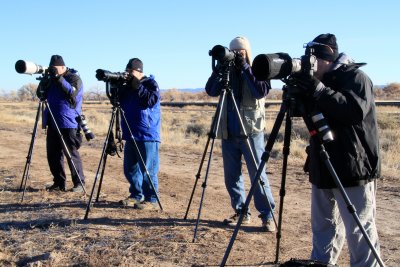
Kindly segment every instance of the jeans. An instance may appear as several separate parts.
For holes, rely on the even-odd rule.
[[[261,161],[261,157],[264,151],[264,135],[261,131],[261,133],[249,136],[248,138],[251,148],[253,151],[257,166],[255,164],[245,138],[231,138],[222,140],[222,149],[225,180],[225,184],[231,199],[231,206],[237,212],[241,210],[245,203],[246,198],[242,170],[242,156],[244,157],[250,177],[251,181],[254,179],[259,165]],[[260,178],[264,183],[265,195],[258,180],[254,192],[254,201],[256,209],[260,212],[260,218],[264,221],[272,219],[272,213],[275,207],[275,203],[271,191],[265,170],[265,168],[261,173]],[[270,208],[267,201],[271,204],[272,210]]]
[[[313,246],[311,258],[332,264],[336,264],[344,242],[347,240],[350,256],[350,266],[355,267],[367,266],[371,267],[375,266],[379,266],[370,248],[351,213],[350,213],[339,189],[319,189],[313,185],[312,188],[311,219],[313,236]],[[379,255],[379,243],[375,221],[376,211],[375,195],[376,193],[376,181],[374,181],[362,186],[350,187],[345,188],[346,193],[354,206],[361,223],[374,247]]]
[[[153,141],[136,141],[140,153],[144,161],[154,187],[152,187],[145,169],[139,156],[136,148],[132,140],[127,140],[124,149],[124,174],[130,185],[129,191],[130,193],[130,197],[140,201],[143,200],[151,202],[157,202],[156,191],[158,195],[158,181],[159,159],[159,142]]]

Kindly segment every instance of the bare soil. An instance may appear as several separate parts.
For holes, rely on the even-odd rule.
[[[47,164],[44,134],[39,130],[35,143],[27,189],[22,203],[22,194],[19,190],[32,133],[32,128],[0,124],[0,266],[219,266],[226,250],[234,228],[224,226],[221,221],[232,214],[228,195],[223,182],[222,159],[218,153],[213,154],[196,241],[192,243],[206,165],[199,180],[187,219],[184,218],[190,195],[196,180],[195,176],[199,167],[202,151],[175,148],[161,145],[161,164],[159,176],[160,198],[164,211],[142,211],[119,206],[118,201],[128,196],[128,185],[122,172],[122,159],[115,156],[108,159],[99,201],[94,203],[86,221],[84,217],[89,197],[81,193],[65,192],[46,192],[44,187],[53,183]],[[310,184],[302,169],[302,163],[290,160],[287,172],[283,210],[282,235],[279,252],[279,263],[294,258],[307,259],[311,250],[310,211]],[[377,197],[377,221],[381,245],[382,258],[387,266],[400,266],[400,231],[399,200],[400,192],[397,174],[385,174],[379,185]],[[228,266],[275,266],[276,250],[276,234],[261,232],[261,223],[252,204],[252,224],[241,227],[227,262]],[[104,140],[98,138],[89,142],[84,141],[81,151],[87,183],[87,192],[91,193]],[[281,183],[282,163],[280,159],[273,158],[268,161],[268,175],[276,201],[279,205]],[[348,253],[345,247],[339,261],[340,266],[348,266]],[[72,184],[68,176],[68,187]],[[246,185],[250,183],[247,175]]]

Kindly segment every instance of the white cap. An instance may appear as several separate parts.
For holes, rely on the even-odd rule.
[[[239,37],[234,38],[230,43],[229,48],[231,50],[246,50],[247,57],[249,65],[250,63],[251,65],[252,57],[250,44],[247,38],[239,36]]]

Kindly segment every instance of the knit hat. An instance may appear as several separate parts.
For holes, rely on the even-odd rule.
[[[251,49],[250,44],[247,38],[245,37],[240,37],[240,36],[235,38],[230,42],[229,49],[232,50],[246,50],[247,58],[249,64],[251,65],[252,57]]]
[[[49,65],[50,66],[65,66],[65,64],[63,60],[62,56],[58,55],[53,55],[51,58]]]
[[[326,34],[321,34],[316,37],[313,41],[308,43],[308,47],[310,47],[314,48],[314,55],[318,58],[329,61],[334,61],[337,59],[338,55],[338,46],[336,40],[336,36],[333,34],[328,33]]]
[[[143,64],[141,60],[137,58],[133,58],[131,59],[130,59],[126,67],[126,69],[130,69],[135,70],[141,72],[143,72]]]

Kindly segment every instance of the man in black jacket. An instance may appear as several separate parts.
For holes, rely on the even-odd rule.
[[[376,209],[375,197],[376,189],[376,180],[380,175],[380,163],[378,133],[373,91],[373,85],[369,77],[358,68],[364,64],[357,64],[349,57],[343,53],[339,54],[335,34],[321,34],[308,44],[306,49],[313,48],[317,61],[317,70],[312,77],[303,74],[296,77],[297,83],[313,101],[317,109],[323,113],[332,131],[334,139],[331,143],[324,144],[331,162],[354,207],[361,222],[377,252],[379,253],[379,243],[375,221]],[[312,259],[335,264],[346,238],[348,244],[351,266],[377,266],[378,263],[350,212],[339,190],[319,154],[321,146],[311,139],[308,151],[309,161],[309,178],[312,185],[311,218],[313,237]]]

